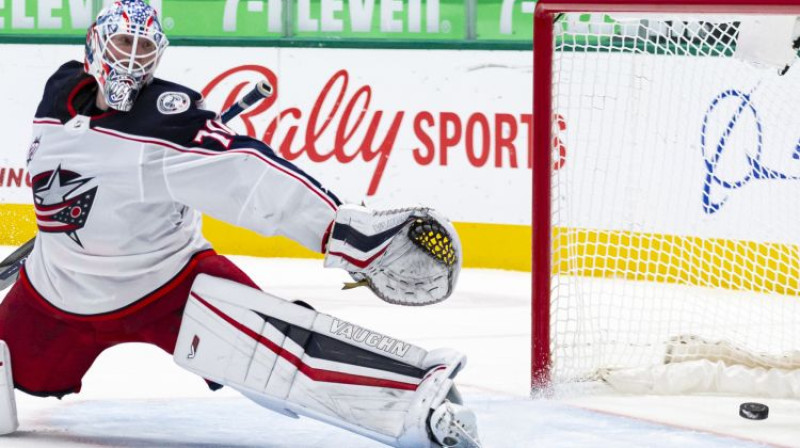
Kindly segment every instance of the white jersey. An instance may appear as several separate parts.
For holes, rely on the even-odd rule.
[[[308,175],[275,154],[265,143],[236,134],[216,120],[216,114],[196,107],[202,95],[185,87],[157,79],[142,91],[130,113],[111,111],[90,116],[96,88],[93,78],[83,73],[82,63],[70,62],[61,67],[49,80],[34,120],[33,142],[28,155],[38,230],[35,246],[23,269],[33,288],[49,303],[66,312],[83,315],[113,312],[135,304],[167,285],[187,268],[193,256],[211,248],[201,233],[200,212],[265,235],[284,235],[315,251],[322,251],[323,240],[340,201]]]

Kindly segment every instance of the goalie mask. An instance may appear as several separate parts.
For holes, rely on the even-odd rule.
[[[119,111],[129,111],[142,88],[152,81],[154,73],[168,41],[162,30],[156,11],[142,0],[122,0],[114,3],[99,13],[95,22],[88,30],[86,44],[84,70],[94,77],[108,106]]]

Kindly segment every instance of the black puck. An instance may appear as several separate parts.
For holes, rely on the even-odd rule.
[[[744,418],[752,420],[763,420],[767,418],[769,414],[769,410],[768,406],[760,403],[751,402],[741,403],[739,410],[739,415]]]

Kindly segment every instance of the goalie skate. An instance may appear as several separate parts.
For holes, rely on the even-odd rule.
[[[476,419],[474,412],[463,406],[449,401],[444,401],[438,408],[433,411],[430,418],[430,428],[436,442],[440,444],[443,448],[481,448],[481,444],[478,437]]]

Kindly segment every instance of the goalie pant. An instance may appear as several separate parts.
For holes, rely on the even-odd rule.
[[[465,364],[464,355],[448,349],[438,349],[430,352],[410,344],[242,285],[202,274],[195,282],[185,312],[173,359],[182,367],[215,382],[233,387],[260,405],[291,417],[306,416],[335,425],[395,447],[412,448],[440,447],[430,439],[428,419],[431,412],[447,399],[458,400],[452,379]]]
[[[62,396],[80,391],[83,377],[95,360],[104,350],[125,342],[135,342],[152,344],[171,354],[180,328],[183,311],[194,280],[198,274],[204,273],[232,280],[256,288],[255,282],[229,260],[210,249],[195,254],[184,268],[168,283],[143,299],[121,309],[99,315],[77,315],[57,308],[38,293],[23,269],[18,280],[0,304],[0,337],[9,347],[13,364],[13,381],[16,388],[36,396]]]

